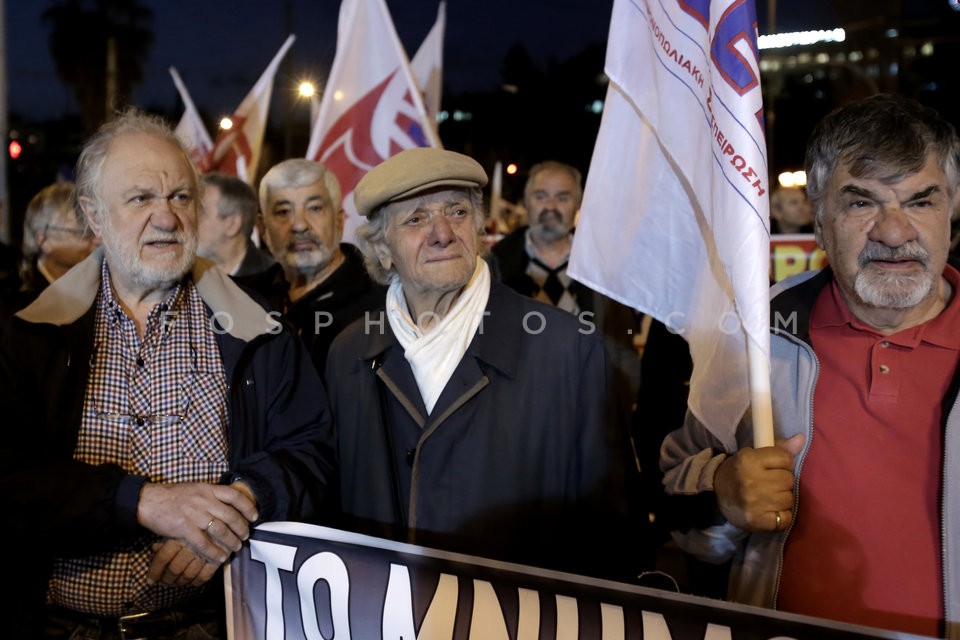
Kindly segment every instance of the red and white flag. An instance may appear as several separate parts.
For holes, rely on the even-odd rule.
[[[573,277],[664,322],[687,338],[694,364],[689,397],[689,409],[730,448],[735,444],[734,431],[748,404],[752,404],[757,446],[773,445],[769,401],[769,234],[768,173],[753,0],[694,0],[660,3],[643,0],[614,0],[605,70],[610,80],[603,117],[590,168],[569,271]]]
[[[340,11],[337,48],[316,121],[313,127],[306,157],[324,164],[339,178],[346,216],[343,239],[350,242],[359,223],[353,200],[353,190],[362,176],[382,161],[407,148],[439,145],[405,53],[395,30],[384,0],[343,0]]]
[[[198,166],[203,173],[215,171],[237,176],[249,182],[254,180],[262,146],[275,76],[281,61],[295,40],[295,36],[290,35],[279,50],[254,86],[231,116],[232,125],[229,129],[221,131],[214,143],[213,147]]]
[[[445,26],[445,0],[440,0],[437,18],[434,25],[411,60],[411,69],[415,79],[422,92],[425,108],[432,123],[436,124],[437,116],[440,110],[442,90],[442,67]]]
[[[174,67],[170,67],[169,70],[178,91],[184,104],[184,113],[176,128],[175,133],[187,148],[195,165],[199,166],[213,147],[213,142],[197,111],[185,85]]]

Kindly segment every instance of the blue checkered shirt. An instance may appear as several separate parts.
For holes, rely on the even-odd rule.
[[[199,482],[216,483],[227,468],[227,425],[226,382],[221,357],[199,293],[189,280],[176,287],[150,312],[141,340],[134,321],[124,312],[114,294],[105,260],[101,287],[95,303],[94,351],[86,390],[80,431],[74,458],[94,465],[115,463],[132,474],[145,476],[157,483]],[[87,557],[57,559],[48,590],[49,602],[91,614],[112,616],[164,608],[194,593],[195,588],[146,583],[146,573],[153,556],[151,546],[160,539],[148,531],[120,549]]]

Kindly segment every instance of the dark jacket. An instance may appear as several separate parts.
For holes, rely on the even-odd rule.
[[[307,348],[318,372],[323,373],[330,345],[338,334],[355,320],[363,318],[365,313],[377,310],[384,306],[386,288],[374,282],[367,273],[360,250],[352,244],[342,243],[340,247],[344,256],[344,261],[334,272],[302,297],[288,306],[286,316],[296,329]]]
[[[252,241],[248,240],[246,252],[242,261],[236,272],[230,277],[236,282],[255,295],[272,310],[282,312],[284,307],[288,286],[283,274],[283,268],[273,257],[263,250],[255,246]]]
[[[640,383],[640,363],[638,353],[633,344],[633,336],[638,327],[637,316],[632,309],[574,280],[568,288],[576,300],[581,313],[593,314],[585,317],[595,324],[602,335],[615,375],[614,381],[622,419],[627,420]],[[516,229],[493,246],[491,252],[496,263],[494,271],[505,285],[525,296],[534,297],[539,293],[539,287],[527,273],[530,258],[525,249],[527,226]]]
[[[342,473],[341,500],[347,529],[475,555],[595,575],[611,576],[629,565],[617,536],[624,535],[624,437],[616,421],[609,420],[609,370],[599,335],[591,334],[570,314],[520,295],[493,281],[483,323],[428,417],[411,369],[384,315],[378,315],[379,325],[357,321],[335,340],[328,359],[327,374]]]
[[[35,256],[21,271],[20,276],[20,285],[19,289],[11,298],[13,309],[11,309],[11,313],[24,308],[30,304],[48,287],[50,283],[40,270],[38,263],[39,256]]]
[[[250,240],[248,240],[244,257],[233,276],[240,277],[250,276],[261,273],[267,270],[275,264],[276,260],[270,255],[259,248]]]
[[[21,619],[42,608],[52,557],[94,554],[112,549],[143,532],[135,519],[140,488],[148,478],[132,475],[116,464],[91,465],[72,459],[79,431],[92,347],[95,311],[93,303],[100,285],[101,249],[49,287],[36,301],[11,319],[0,343],[0,410],[4,417],[4,436],[0,441],[0,497],[4,505],[3,548],[17,550],[8,568],[19,580],[14,599],[5,598],[3,620]],[[317,520],[333,473],[332,427],[321,384],[298,341],[211,264],[200,259],[191,276],[209,311],[224,323],[216,336],[228,384],[228,471],[224,483],[240,475],[256,493],[260,520]]]

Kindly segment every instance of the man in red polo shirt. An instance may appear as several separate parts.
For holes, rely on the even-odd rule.
[[[733,561],[729,596],[734,600],[818,617],[933,636],[960,638],[960,410],[955,409],[960,343],[960,274],[947,264],[951,217],[958,205],[960,146],[954,128],[933,111],[904,98],[880,95],[835,110],[816,127],[807,151],[808,194],[816,214],[815,233],[832,267],[800,275],[776,285],[771,295],[771,359],[776,447],[728,451],[693,418],[666,439],[661,460],[668,491],[679,494],[714,491],[717,509],[713,526],[674,533],[683,548],[714,562]],[[748,443],[749,427],[743,424],[741,443]]]

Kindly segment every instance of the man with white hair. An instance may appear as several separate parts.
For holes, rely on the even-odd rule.
[[[905,98],[879,95],[834,110],[816,126],[807,150],[808,193],[815,210],[815,234],[832,267],[779,282],[771,292],[772,401],[776,446],[750,448],[750,426],[745,420],[736,433],[738,446],[729,450],[689,414],[685,426],[667,437],[660,457],[669,493],[714,495],[713,510],[699,528],[674,533],[682,547],[714,564],[733,559],[729,597],[738,601],[807,615],[937,637],[960,638],[960,453],[960,414],[957,409],[958,369],[960,362],[960,273],[947,264],[951,215],[957,207],[960,147],[954,128],[934,111]]]
[[[627,577],[635,568],[623,553],[625,437],[611,413],[610,370],[599,334],[571,314],[520,295],[492,279],[486,262],[479,256],[484,219],[481,190],[488,178],[473,159],[446,149],[418,148],[402,151],[365,174],[354,191],[357,210],[368,220],[357,232],[371,275],[389,285],[385,311],[356,321],[334,341],[326,367],[342,472],[340,499],[346,527],[357,531],[475,555],[595,575]]]
[[[322,386],[298,340],[209,261],[195,258],[200,179],[183,147],[164,122],[131,110],[104,125],[85,145],[77,164],[77,198],[89,225],[103,245],[12,318],[0,341],[0,409],[7,427],[0,445],[0,493],[6,509],[2,538],[17,588],[3,600],[3,620],[10,637],[222,637],[223,587],[210,580],[249,535],[251,525],[262,520],[316,519],[332,470],[330,422]]]
[[[385,289],[371,280],[364,267],[362,256],[356,246],[341,241],[345,214],[341,204],[341,193],[338,178],[321,163],[305,159],[288,159],[272,167],[260,181],[261,217],[266,244],[282,266],[287,288],[282,306],[284,313],[304,342],[318,371],[323,374],[328,350],[334,338],[353,321],[383,305]]]

